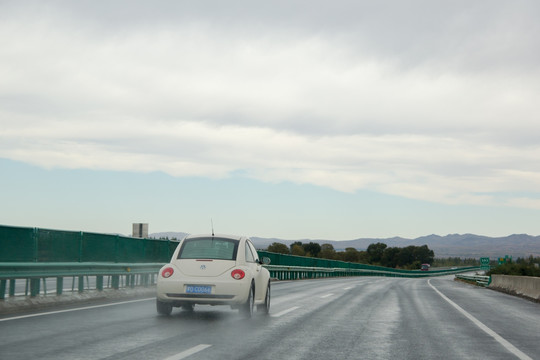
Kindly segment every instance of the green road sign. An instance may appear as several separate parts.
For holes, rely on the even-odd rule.
[[[488,271],[490,270],[490,261],[489,257],[482,257],[481,259],[480,257],[481,266],[481,270]]]
[[[498,259],[498,264],[501,265],[512,262],[512,256],[506,255],[505,254],[505,258],[501,257]]]

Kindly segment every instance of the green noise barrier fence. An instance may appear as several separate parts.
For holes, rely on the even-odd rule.
[[[7,293],[11,298],[16,295],[35,296],[47,293],[52,286],[52,292],[59,295],[70,286],[64,280],[71,278],[71,291],[81,292],[92,289],[101,290],[108,288],[116,289],[139,286],[147,286],[154,283],[160,267],[169,261],[179,241],[125,237],[120,235],[7,226],[0,225],[0,300],[5,298]]]
[[[85,232],[54,230],[35,228],[12,227],[0,225],[0,263],[5,262],[99,262],[126,263],[135,263],[168,262],[178,243],[178,241],[139,238],[135,238],[111,234],[102,234]]]

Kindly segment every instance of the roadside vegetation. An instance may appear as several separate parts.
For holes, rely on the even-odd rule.
[[[435,258],[432,264],[433,267],[450,267],[457,266],[455,267],[476,266],[480,266],[480,259],[471,258],[449,257],[447,258]]]
[[[419,246],[408,246],[403,248],[393,247],[388,247],[383,243],[370,244],[366,251],[359,251],[354,248],[347,248],[343,251],[336,251],[331,244],[306,243],[298,242],[292,243],[289,248],[286,244],[274,242],[265,250],[272,252],[291,255],[312,257],[324,259],[336,260],[395,268],[408,269],[420,269],[421,265],[425,263],[432,264],[434,260],[434,252],[429,249],[427,245]]]
[[[488,275],[498,274],[503,275],[531,276],[536,277],[540,277],[540,257],[533,257],[532,255],[528,258],[519,258],[515,261],[512,260],[505,264],[492,268]]]

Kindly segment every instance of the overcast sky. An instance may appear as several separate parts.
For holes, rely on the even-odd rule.
[[[132,222],[149,222],[151,231],[208,232],[212,218],[217,232],[290,239],[352,239],[360,237],[414,237],[431,234],[468,233],[497,236],[519,233],[540,234],[540,1],[157,1],[0,1],[0,224],[102,232],[130,233]]]

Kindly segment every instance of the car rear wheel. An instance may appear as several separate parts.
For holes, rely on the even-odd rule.
[[[271,291],[270,286],[270,282],[269,280],[267,287],[264,304],[258,305],[257,308],[258,311],[265,314],[269,314],[270,307]]]
[[[165,302],[161,301],[158,299],[156,299],[156,307],[158,314],[167,316],[171,314],[173,306],[172,307],[172,303]]]
[[[241,309],[241,311],[246,318],[251,318],[253,314],[254,304],[254,298],[255,288],[252,282],[249,292],[248,297],[248,298],[244,304]]]

